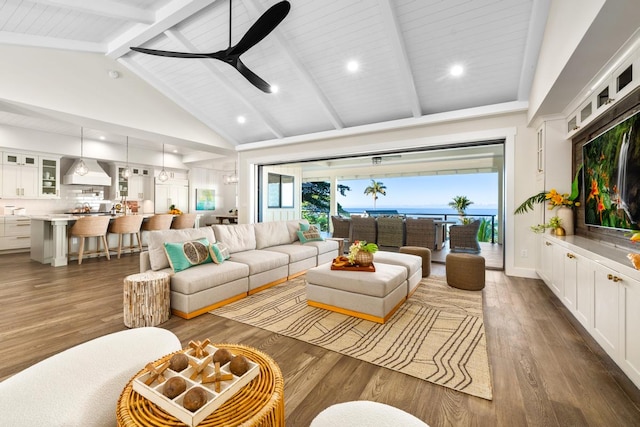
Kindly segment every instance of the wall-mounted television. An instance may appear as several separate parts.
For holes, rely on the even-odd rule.
[[[584,144],[583,149],[583,178],[585,225],[590,226],[602,227],[625,230],[640,228],[640,111],[615,125]]]

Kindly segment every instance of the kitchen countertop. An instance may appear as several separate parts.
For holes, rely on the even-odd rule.
[[[85,214],[81,213],[75,214],[55,214],[33,215],[32,214],[31,219],[36,220],[50,221],[54,222],[63,221],[75,220],[84,217],[88,215],[97,215],[95,214]],[[132,215],[140,215],[144,218],[149,218],[155,214],[129,214]],[[126,216],[123,214],[117,214],[113,216],[109,214],[102,214],[100,215],[109,216],[112,218],[120,217],[121,216]]]

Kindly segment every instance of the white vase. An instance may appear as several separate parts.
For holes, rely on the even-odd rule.
[[[562,206],[558,208],[556,215],[561,219],[560,225],[565,231],[566,235],[574,235],[574,220],[573,211],[570,207]]]

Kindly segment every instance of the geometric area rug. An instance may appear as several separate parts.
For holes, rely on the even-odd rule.
[[[488,400],[492,399],[491,371],[489,367],[482,308],[482,292],[461,290],[449,287],[443,277],[424,278],[414,293],[385,324],[381,324],[318,308],[307,306],[304,275],[212,311],[209,313],[307,342],[361,360]]]

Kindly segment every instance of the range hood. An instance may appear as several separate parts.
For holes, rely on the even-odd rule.
[[[112,181],[108,174],[103,170],[96,160],[84,158],[84,162],[88,169],[88,174],[81,176],[74,173],[77,165],[82,159],[76,159],[63,177],[63,184],[72,185],[83,185],[106,186],[111,186]]]

